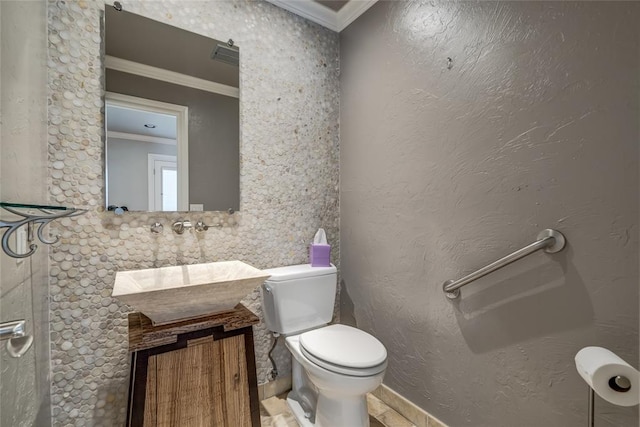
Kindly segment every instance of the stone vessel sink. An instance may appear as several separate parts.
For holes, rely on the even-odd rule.
[[[248,294],[267,279],[270,275],[239,260],[207,263],[117,272],[112,296],[127,304],[150,318],[155,325],[169,323],[184,319],[192,318],[231,310]]]

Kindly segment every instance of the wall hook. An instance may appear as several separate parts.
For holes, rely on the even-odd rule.
[[[453,62],[451,57],[447,57],[447,69],[450,70],[453,68]]]

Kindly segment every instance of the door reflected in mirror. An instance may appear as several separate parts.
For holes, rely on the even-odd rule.
[[[107,185],[107,201],[109,210],[114,210],[117,206],[128,211],[189,211],[188,199],[189,181],[188,146],[188,107],[165,103],[113,93],[106,93]]]
[[[106,81],[105,112],[106,136],[105,171],[106,203],[109,210],[120,208],[131,211],[187,211],[191,210],[222,211],[239,210],[239,49],[232,40],[224,42],[180,29],[127,12],[107,7],[105,11]]]

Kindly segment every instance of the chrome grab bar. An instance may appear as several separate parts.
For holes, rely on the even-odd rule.
[[[455,299],[459,297],[461,287],[516,261],[539,250],[544,249],[546,253],[555,253],[561,251],[565,245],[565,238],[558,230],[546,229],[539,233],[535,242],[504,257],[480,269],[457,280],[448,280],[443,283],[443,290],[448,298]]]
[[[7,339],[17,338],[25,336],[25,320],[19,320],[15,321],[0,323],[0,341],[9,340]]]

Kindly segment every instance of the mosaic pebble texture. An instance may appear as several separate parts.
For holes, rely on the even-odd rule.
[[[218,39],[233,38],[241,48],[240,84],[241,158],[241,211],[232,215],[217,213],[129,213],[121,217],[104,211],[103,140],[103,82],[101,32],[104,3],[85,1],[49,2],[48,18],[49,22],[49,186],[51,203],[89,208],[85,216],[58,221],[50,232],[61,236],[60,243],[52,247],[50,258],[50,298],[53,426],[113,426],[124,424],[129,371],[126,314],[131,310],[110,297],[116,271],[222,260],[239,259],[261,268],[307,262],[307,245],[318,227],[324,227],[334,248],[332,255],[335,264],[338,260],[338,166],[339,146],[338,123],[338,35],[264,2],[236,1],[175,1],[123,2],[126,10]],[[254,328],[259,383],[266,382],[271,368],[267,355],[272,340],[262,323]],[[224,225],[201,234],[173,235],[169,224],[180,218]],[[275,354],[281,373],[290,370],[289,354],[281,343]],[[256,289],[243,302],[261,317],[260,296]],[[152,234],[148,226],[157,220],[165,226],[162,234]]]

